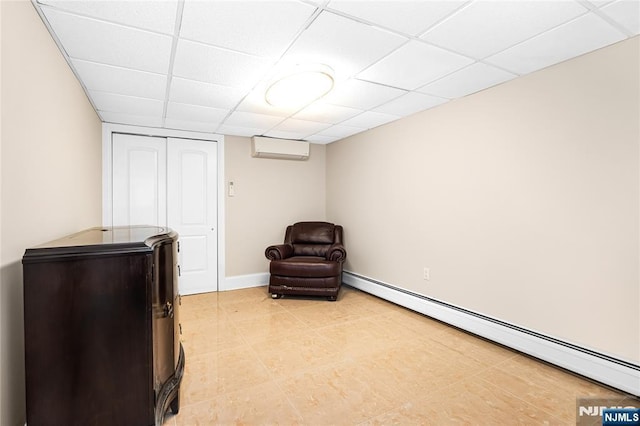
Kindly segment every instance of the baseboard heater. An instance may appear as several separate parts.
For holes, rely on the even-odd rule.
[[[350,286],[480,336],[599,382],[636,396],[640,396],[640,366],[605,354],[570,343],[493,318],[372,279],[346,270],[343,274],[343,282]]]

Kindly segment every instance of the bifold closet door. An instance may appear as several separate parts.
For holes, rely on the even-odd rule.
[[[148,225],[167,226],[179,233],[179,262],[180,274],[178,288],[181,295],[217,291],[217,142],[211,141],[156,137],[126,134],[112,134],[112,199],[113,225]]]

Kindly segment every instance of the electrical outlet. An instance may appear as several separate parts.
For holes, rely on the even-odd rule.
[[[430,268],[424,267],[423,272],[423,279],[429,281],[430,279]]]

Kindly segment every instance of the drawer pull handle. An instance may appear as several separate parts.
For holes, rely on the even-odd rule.
[[[174,309],[172,304],[170,303],[172,302],[166,302],[165,306],[164,307],[164,317],[174,318]]]

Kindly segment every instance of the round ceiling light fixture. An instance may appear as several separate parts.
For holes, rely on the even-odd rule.
[[[333,70],[329,67],[325,65],[314,65],[302,66],[298,65],[292,71],[283,75],[270,84],[265,93],[265,99],[267,103],[275,107],[301,107],[326,95],[334,86]]]

